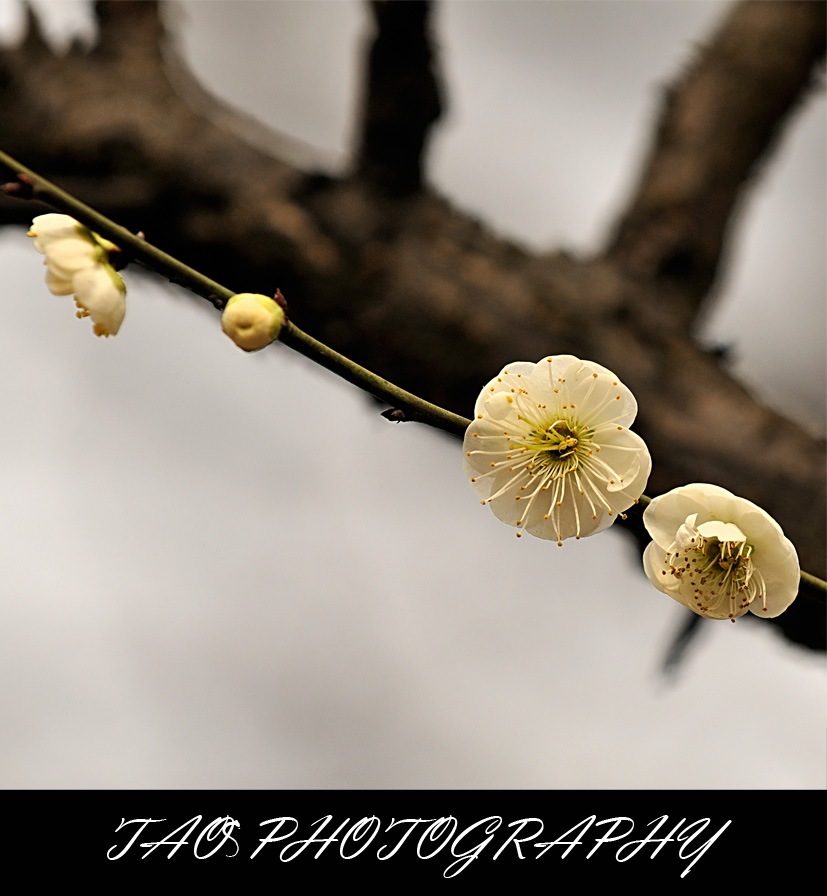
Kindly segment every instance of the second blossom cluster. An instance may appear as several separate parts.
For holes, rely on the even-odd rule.
[[[604,530],[642,497],[651,469],[651,457],[643,440],[630,429],[638,410],[633,394],[612,372],[598,364],[569,355],[558,355],[535,362],[510,363],[484,387],[475,405],[474,418],[464,437],[464,469],[473,487],[498,518],[522,532],[561,543],[569,537],[577,539]],[[782,613],[797,596],[800,573],[796,551],[775,521],[758,506],[712,484],[695,484],[678,488],[651,501],[642,518],[653,540],[644,554],[645,573],[655,587],[704,617],[733,620],[748,611],[769,618]]]

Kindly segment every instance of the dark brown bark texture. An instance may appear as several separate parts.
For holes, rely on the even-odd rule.
[[[0,144],[7,152],[106,214],[234,291],[284,292],[295,324],[405,388],[468,417],[480,386],[509,361],[569,353],[595,360],[615,371],[636,395],[640,409],[635,428],[648,443],[654,462],[647,493],[653,496],[688,482],[714,482],[757,503],[777,519],[798,549],[803,569],[825,576],[825,444],[757,401],[727,373],[725,359],[701,349],[690,336],[696,316],[718,275],[736,209],[753,175],[819,73],[825,50],[824,2],[738,2],[689,67],[667,90],[653,142],[636,188],[604,252],[586,259],[560,252],[536,255],[494,235],[423,185],[423,154],[442,101],[428,4],[377,1],[370,5],[377,31],[367,48],[358,156],[351,173],[338,178],[289,161],[288,140],[275,134],[266,151],[245,141],[246,119],[205,93],[183,67],[155,3],[124,0],[96,5],[101,34],[95,48],[57,56],[43,43],[33,17],[23,43],[0,51]],[[803,591],[792,607],[774,622],[801,645],[825,648],[825,603]],[[28,224],[36,207],[4,196],[0,201],[0,224]]]

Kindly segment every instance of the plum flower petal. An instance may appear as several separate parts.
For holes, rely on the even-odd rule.
[[[609,369],[567,354],[542,359],[539,363],[517,362],[508,365],[486,385],[476,402],[474,418],[464,437],[464,470],[474,488],[499,519],[517,528],[518,537],[525,531],[540,538],[555,540],[559,544],[568,537],[578,538],[604,530],[642,495],[651,469],[651,458],[643,440],[629,429],[638,409],[633,395]]]
[[[106,260],[105,254],[101,248],[94,240],[77,237],[57,240],[48,243],[45,262],[50,272],[59,276],[70,277],[79,271]]]
[[[284,312],[280,305],[271,298],[260,294],[243,293],[232,296],[227,302],[222,317],[222,329],[239,347],[248,352],[257,351],[277,339],[284,323]]]
[[[75,219],[68,215],[55,213],[48,213],[34,217],[31,230],[28,235],[33,238],[33,245],[39,253],[46,254],[48,247],[54,242],[66,239],[75,239],[89,233],[89,231]]]
[[[643,558],[645,573],[655,587],[700,615],[714,619],[734,619],[748,612],[767,618],[778,616],[792,603],[798,593],[800,570],[796,551],[775,520],[760,507],[715,485],[696,483],[675,489],[652,500],[643,515],[643,521],[653,540],[646,548]]]
[[[73,281],[78,317],[90,317],[93,323],[93,330],[96,335],[103,336],[116,335],[125,316],[125,285],[119,274],[108,264],[96,264],[77,272]]]
[[[77,271],[106,259],[105,253],[89,230],[69,215],[50,213],[35,217],[28,235],[33,238],[33,244],[36,250],[46,256],[44,263],[48,267],[47,284],[52,288],[49,282],[50,277],[56,287],[62,290],[56,294],[69,294],[73,291],[64,287],[64,282],[71,282],[72,277]]]
[[[91,317],[95,335],[108,336],[117,333],[125,314],[125,284],[120,276],[109,263],[109,253],[118,250],[112,243],[98,236],[68,215],[50,213],[35,217],[29,234],[37,251],[45,255],[47,288],[55,295],[74,295],[78,317]]]

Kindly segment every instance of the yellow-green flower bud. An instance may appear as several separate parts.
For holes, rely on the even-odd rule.
[[[260,350],[277,339],[284,322],[284,311],[273,299],[261,294],[241,293],[231,297],[225,307],[222,317],[222,330],[242,349],[249,352]]]

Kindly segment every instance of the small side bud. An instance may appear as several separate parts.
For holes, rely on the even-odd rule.
[[[233,295],[226,304],[222,317],[222,329],[242,350],[250,352],[260,350],[277,339],[284,323],[284,311],[276,301],[261,294],[244,293]]]
[[[16,180],[1,185],[0,191],[9,196],[20,199],[27,200],[34,198],[34,183],[30,176],[23,173],[19,173]]]

